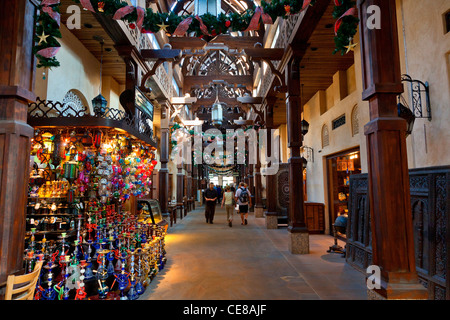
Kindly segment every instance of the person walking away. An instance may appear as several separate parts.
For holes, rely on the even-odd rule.
[[[217,192],[214,187],[214,183],[210,183],[210,184],[209,188],[205,190],[204,196],[206,201],[205,204],[205,213],[206,223],[214,224],[213,223],[213,222],[215,211],[216,201],[218,197]]]
[[[234,208],[234,195],[229,186],[226,186],[225,191],[223,195],[223,198],[221,207],[223,208],[224,204],[225,205],[229,227],[232,227],[233,214]]]
[[[245,189],[245,184],[241,181],[240,186],[237,190],[235,196],[237,204],[238,202],[239,212],[241,216],[242,224],[243,225],[247,225],[248,224],[247,220],[249,207],[251,206],[251,195],[248,189],[246,187]]]

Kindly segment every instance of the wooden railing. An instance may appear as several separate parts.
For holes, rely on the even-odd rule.
[[[413,222],[413,230],[415,247],[416,265],[420,281],[428,290],[429,299],[436,300],[450,300],[450,268],[448,264],[450,260],[450,166],[410,170],[411,218]],[[361,272],[365,273],[368,266],[372,264],[372,239],[368,191],[368,174],[350,176],[350,191],[349,214],[347,229],[347,244],[346,261]]]

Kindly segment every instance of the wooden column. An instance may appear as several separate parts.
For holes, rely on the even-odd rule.
[[[381,289],[368,290],[369,298],[404,299],[427,299],[427,291],[418,281],[415,262],[407,157],[406,142],[406,121],[398,117],[397,108],[397,95],[403,92],[401,78],[396,11],[395,1],[385,0],[358,0],[358,7],[361,19],[360,28],[363,87],[363,99],[369,101],[370,121],[365,127],[368,154],[371,225],[372,232],[373,264],[381,268]],[[367,20],[367,7],[376,4],[381,10],[381,29],[369,30],[365,24]]]
[[[34,2],[27,0],[3,0],[0,12],[0,54],[2,63],[0,69],[0,258],[0,296],[4,288],[7,277],[11,274],[19,274],[23,272],[23,258],[25,231],[25,211],[29,176],[31,139],[33,135],[33,128],[27,124],[27,114],[28,104],[36,99],[34,94],[35,60],[32,52],[34,28],[34,17],[36,10]]]
[[[187,181],[186,190],[187,194],[188,208],[191,209],[191,207],[190,202],[193,196],[192,195],[192,164],[188,164],[186,165],[187,173]]]
[[[289,247],[290,252],[296,254],[305,254],[309,253],[309,235],[305,221],[303,191],[303,165],[300,151],[302,144],[301,119],[302,107],[300,93],[300,59],[294,56],[287,63],[285,74],[288,91],[286,94],[287,120],[288,142],[288,146],[291,152],[291,156],[288,161],[289,167],[289,222],[288,231],[290,236]]]
[[[168,216],[169,214],[168,206],[169,198],[169,171],[168,167],[169,155],[169,143],[170,135],[168,123],[169,113],[168,115],[169,109],[167,105],[161,105],[161,129],[160,152],[160,157],[161,167],[159,171],[159,199],[162,212],[163,216]]]
[[[250,160],[247,165],[248,171],[248,189],[250,190],[252,203],[252,207],[250,209],[249,207],[249,212],[253,212],[254,211],[254,207],[253,206],[255,203],[254,179],[253,170],[253,164],[250,164]]]
[[[177,182],[176,191],[177,205],[179,208],[181,212],[180,213],[180,218],[184,217],[183,216],[184,208],[183,200],[184,192],[184,175],[182,171],[183,169],[182,164],[178,164],[177,167]]]
[[[266,220],[270,217],[277,216],[276,195],[276,175],[265,175],[266,183],[266,210],[263,214],[266,216]],[[267,105],[265,109],[265,120],[266,128],[269,134],[271,134],[271,130],[274,129],[273,117],[274,105],[276,98],[274,97],[267,97]],[[267,155],[272,157],[273,147],[271,143],[272,139],[267,139]]]
[[[262,186],[261,175],[260,168],[261,170],[261,165],[260,158],[261,160],[260,150],[261,150],[258,145],[256,156],[256,163],[254,166],[254,178],[255,186],[254,191],[255,199],[254,197],[255,203],[254,209],[255,215],[255,217],[260,218],[264,217],[264,212],[262,200]]]

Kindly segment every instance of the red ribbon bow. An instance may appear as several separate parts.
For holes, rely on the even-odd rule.
[[[185,34],[193,20],[193,17],[189,17],[185,19],[177,26],[177,27],[173,34],[173,35],[177,36],[181,36]],[[199,21],[200,25],[200,29],[203,34],[208,36],[212,36],[211,35],[208,31],[207,27],[203,22],[201,18],[197,15],[194,17]]]
[[[57,22],[58,26],[60,26],[60,20],[61,22],[60,15],[58,12],[54,11],[52,7],[49,6],[53,5],[60,4],[60,0],[42,0],[41,2],[42,8],[41,10],[46,13],[54,20]]]
[[[143,24],[145,15],[145,12],[143,8],[139,7],[130,6],[126,6],[122,8],[118,10],[117,10],[113,17],[113,19],[118,20],[122,19],[122,18],[131,13],[135,10],[137,11],[137,18],[136,25],[137,27],[141,32]]]
[[[272,18],[271,18],[269,14],[264,13],[264,11],[262,7],[258,7],[255,9],[255,13],[252,18],[248,27],[245,31],[257,30],[258,28],[259,22],[261,17],[263,24],[273,24]]]
[[[339,29],[342,23],[342,20],[345,16],[354,15],[356,14],[356,8],[353,7],[348,10],[336,21],[334,29],[335,35],[337,35]]]

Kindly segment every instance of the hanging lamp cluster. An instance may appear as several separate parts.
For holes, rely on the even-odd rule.
[[[187,34],[192,34],[207,41],[218,35],[230,32],[260,30],[261,24],[271,24],[279,17],[285,18],[298,13],[315,4],[316,0],[274,0],[270,2],[261,1],[261,6],[254,6],[241,13],[233,12],[226,14],[221,13],[217,16],[207,13],[200,15],[184,15],[180,16],[171,12],[167,13],[154,12],[151,8],[145,9],[129,5],[126,1],[118,0],[72,0],[80,4],[86,10],[96,13],[107,15],[116,20],[121,20],[129,24],[130,28],[137,28],[143,33],[156,33],[160,31],[166,32],[167,36],[183,36]],[[36,23],[34,55],[39,59],[38,67],[56,67],[60,65],[56,55],[61,46],[57,39],[61,38],[60,25],[61,21],[60,12],[60,0],[41,0]],[[340,51],[344,54],[350,51],[349,47],[356,32],[359,20],[355,6],[355,1],[347,0],[334,0],[335,8],[333,15],[336,20],[335,33],[336,53]]]

